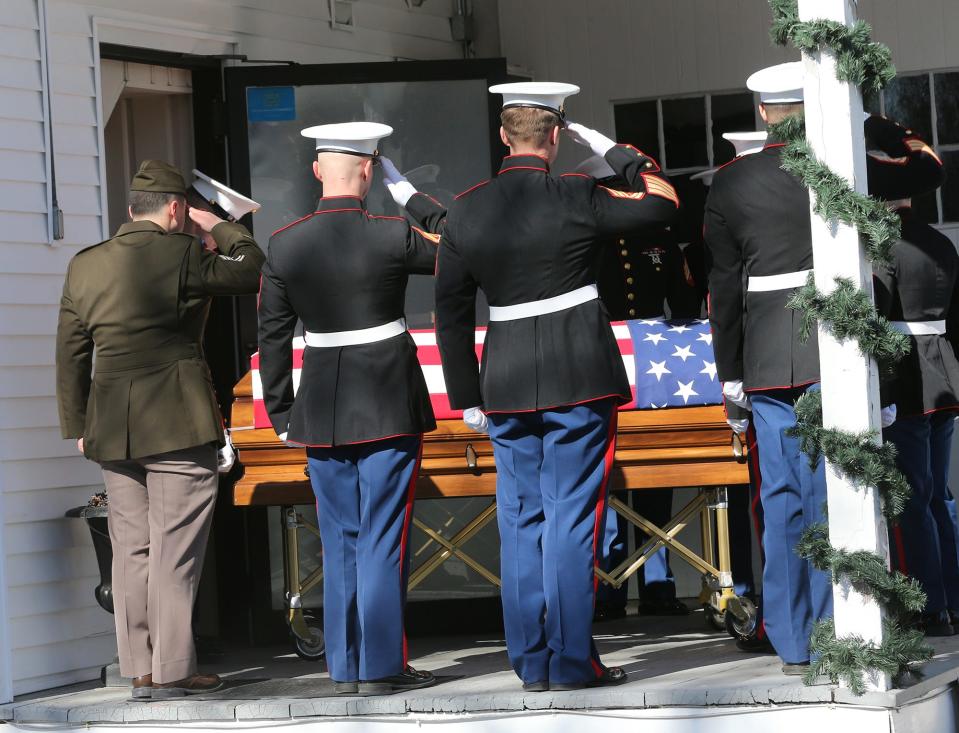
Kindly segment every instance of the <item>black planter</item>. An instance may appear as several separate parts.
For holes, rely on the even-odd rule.
[[[90,531],[94,547],[100,575],[100,584],[94,589],[95,597],[99,605],[109,613],[113,613],[114,609],[112,590],[112,561],[113,557],[112,546],[108,530],[107,507],[103,506],[92,507],[86,506],[74,508],[68,511],[65,516],[73,518],[81,518],[85,520]]]

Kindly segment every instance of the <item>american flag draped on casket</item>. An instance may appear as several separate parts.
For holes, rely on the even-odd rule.
[[[619,409],[627,410],[690,406],[714,405],[722,403],[721,387],[717,379],[708,320],[666,321],[659,319],[619,322],[612,324],[630,384],[633,400]],[[431,330],[411,330],[436,419],[460,418],[463,411],[450,409],[435,333]],[[255,429],[272,427],[263,402],[263,393],[259,370],[259,352],[251,357]],[[294,388],[298,388],[302,367],[304,343],[300,337],[294,340]],[[476,333],[477,357],[481,354],[486,328],[477,328]]]

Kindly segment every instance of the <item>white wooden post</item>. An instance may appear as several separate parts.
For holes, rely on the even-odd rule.
[[[807,136],[818,158],[852,183],[858,192],[867,192],[862,99],[858,87],[836,79],[836,59],[831,53],[803,54],[805,66],[805,108]],[[855,342],[840,342],[820,324],[818,337],[821,370],[824,426],[853,432],[880,428],[880,408],[876,363],[862,356]],[[826,468],[830,540],[834,547],[874,552],[889,560],[887,525],[881,511],[877,490],[856,485],[827,462]],[[811,212],[816,287],[827,294],[835,289],[834,277],[847,277],[872,294],[872,271],[854,228],[837,222],[826,222]],[[857,635],[877,645],[882,644],[884,611],[874,600],[855,591],[847,581],[833,586],[837,638]],[[829,19],[851,25],[856,19],[854,0],[798,0],[800,20]],[[888,675],[872,671],[865,676],[866,689],[887,690],[892,686]]]

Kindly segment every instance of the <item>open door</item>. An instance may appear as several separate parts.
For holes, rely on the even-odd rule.
[[[428,62],[406,62],[329,65],[234,67],[226,69],[227,97],[230,121],[231,185],[263,204],[249,225],[261,246],[266,247],[271,233],[313,211],[323,189],[310,170],[316,153],[311,141],[300,136],[300,130],[311,125],[362,120],[381,122],[394,126],[394,134],[382,142],[382,150],[417,188],[449,205],[455,194],[488,177],[504,151],[498,137],[498,106],[489,104],[488,86],[506,80],[505,59]],[[432,328],[433,295],[431,278],[413,277],[408,288],[407,319],[411,328]],[[371,213],[393,215],[402,213],[377,180],[366,202]],[[241,340],[249,355],[255,348],[255,316],[250,305],[241,311]]]
[[[395,133],[381,143],[381,149],[418,189],[449,205],[456,194],[489,177],[505,151],[498,137],[500,105],[491,103],[488,86],[508,80],[505,59],[318,65],[237,66],[225,69],[231,186],[257,200],[263,208],[244,222],[265,249],[272,232],[314,211],[323,188],[311,173],[315,154],[314,142],[301,136],[300,129],[319,124],[365,120],[390,124]],[[267,528],[256,511],[244,510],[244,553],[253,566],[248,577],[238,572],[234,580],[253,596],[249,626],[255,641],[267,641],[273,635],[265,629],[281,630],[283,555],[279,547],[279,511],[271,507]],[[433,327],[433,278],[412,276],[407,291],[406,316],[411,329]],[[238,359],[243,373],[257,342],[256,297],[237,299]],[[378,174],[366,203],[372,214],[399,215],[405,213],[391,199]],[[310,556],[313,546],[304,541],[303,556]],[[314,604],[320,600],[315,595],[304,602]],[[477,314],[485,321],[484,303]],[[276,623],[261,623],[273,615]],[[268,598],[264,598],[264,586],[269,587]]]

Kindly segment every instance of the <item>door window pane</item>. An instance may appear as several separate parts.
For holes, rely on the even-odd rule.
[[[943,152],[942,157],[945,169],[946,179],[941,191],[943,214],[943,221],[959,222],[959,151]]]
[[[886,117],[910,128],[925,141],[932,141],[931,116],[931,105],[928,74],[896,77],[884,91],[885,111]]]
[[[630,144],[659,160],[662,156],[659,147],[657,106],[655,101],[615,104],[614,115],[617,141]]]
[[[938,139],[939,145],[959,143],[959,73],[934,74],[934,83],[935,87]]]
[[[706,143],[706,114],[704,96],[694,98],[668,99],[662,101],[664,138],[666,147],[665,156],[666,166],[670,169],[700,166],[704,167],[709,165]]]
[[[735,155],[735,150],[730,142],[722,138],[722,134],[728,132],[743,132],[756,130],[755,105],[753,93],[746,92],[737,94],[719,95],[712,95],[711,102],[714,165],[721,165],[731,160]]]
[[[380,143],[380,150],[421,189],[448,205],[455,194],[489,177],[490,144],[487,84],[484,80],[471,80],[309,85],[295,87],[295,119],[280,121],[249,121],[248,134],[252,197],[264,206],[253,218],[258,240],[265,244],[269,233],[314,211],[323,188],[310,169],[316,153],[314,143],[300,135],[300,130],[311,125],[363,120],[386,123],[394,127],[394,133]],[[413,276],[407,289],[406,314],[410,328],[427,328],[433,325],[433,278]],[[366,204],[371,214],[404,215],[381,183],[379,167]],[[443,100],[443,115],[436,114],[437,100]]]

